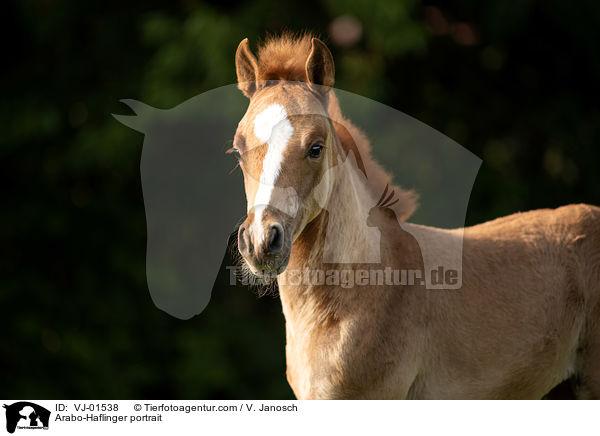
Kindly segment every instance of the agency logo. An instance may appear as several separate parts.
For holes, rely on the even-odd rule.
[[[34,429],[41,429],[48,430],[49,422],[51,412],[43,407],[31,402],[21,401],[12,404],[3,406],[6,410],[6,428],[9,433],[14,433],[16,429],[25,429],[29,430]]]
[[[178,318],[186,320],[202,312],[211,300],[212,286],[223,267],[223,259],[210,247],[226,247],[231,240],[231,253],[239,262],[241,279],[257,272],[257,278],[276,271],[278,284],[292,276],[292,269],[284,266],[296,231],[318,214],[323,218],[316,233],[322,256],[311,262],[311,272],[327,281],[327,273],[345,270],[354,277],[347,287],[354,288],[368,269],[370,286],[374,277],[376,285],[394,286],[403,280],[402,272],[418,271],[416,284],[424,281],[424,289],[458,289],[462,288],[463,231],[431,230],[464,228],[468,201],[481,159],[434,129],[381,103],[337,89],[332,90],[341,109],[326,113],[312,97],[311,104],[293,105],[276,100],[250,106],[236,83],[204,92],[170,109],[157,109],[135,100],[123,100],[135,115],[114,115],[118,121],[145,135],[140,166],[147,225],[146,266],[148,288],[155,306]],[[281,87],[290,87],[300,101],[318,91],[317,86],[281,81]],[[261,225],[271,220],[281,225],[268,228]],[[275,79],[263,85],[279,89]],[[303,142],[317,137],[309,150]],[[245,184],[254,192],[246,199]],[[330,285],[339,287],[340,275]],[[269,248],[257,253],[257,246]],[[414,210],[411,222],[405,221]],[[420,199],[416,210],[416,192]]]

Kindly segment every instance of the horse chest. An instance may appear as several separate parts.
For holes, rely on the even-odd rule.
[[[335,371],[341,364],[339,345],[323,337],[318,333],[307,330],[294,329],[288,322],[287,331],[286,357],[287,363],[287,379],[294,392],[299,399],[315,399],[332,398],[339,375]]]
[[[387,360],[379,359],[379,353],[369,347],[357,343],[352,338],[351,329],[341,327],[338,331],[326,332],[296,329],[288,323],[286,351],[288,381],[298,399],[374,398],[388,398],[403,397],[404,393],[391,392],[392,388],[411,384],[409,379],[403,383],[391,382],[391,378],[398,377],[397,368]]]

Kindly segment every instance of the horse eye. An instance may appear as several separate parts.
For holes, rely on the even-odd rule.
[[[320,157],[323,147],[324,146],[319,143],[315,143],[317,144],[312,145],[310,149],[309,148],[308,156],[312,158],[316,158]]]

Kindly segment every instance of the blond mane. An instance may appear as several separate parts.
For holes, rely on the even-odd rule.
[[[413,190],[406,190],[392,184],[392,178],[379,163],[375,161],[371,155],[371,146],[367,136],[349,120],[343,116],[337,97],[332,91],[329,98],[328,111],[330,118],[338,122],[334,126],[342,144],[347,150],[352,149],[351,143],[355,144],[360,155],[357,159],[361,159],[366,170],[369,189],[375,198],[379,197],[387,185],[394,189],[399,200],[392,208],[399,219],[405,220],[413,213],[417,206],[418,195]],[[278,36],[270,36],[259,46],[257,59],[258,63],[257,79],[260,81],[277,80],[306,82],[306,61],[311,50],[311,42],[314,35],[309,33],[297,34],[286,33]]]

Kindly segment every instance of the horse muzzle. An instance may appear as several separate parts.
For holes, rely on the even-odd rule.
[[[239,228],[238,233],[238,249],[252,272],[258,276],[279,274],[284,271],[289,259],[291,248],[291,234],[289,230],[290,224],[282,214],[270,208],[262,210],[254,210]]]

